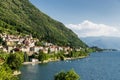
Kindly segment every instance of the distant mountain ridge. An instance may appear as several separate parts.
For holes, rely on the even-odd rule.
[[[120,37],[105,37],[101,36],[103,37],[90,37],[82,38],[80,39],[84,41],[82,42],[84,42],[90,46],[90,47],[93,46],[97,46],[101,48],[112,49],[120,49]]]
[[[54,44],[56,44],[62,46],[80,47],[87,47],[87,45],[80,40],[79,39],[77,35],[71,30],[65,27],[62,23],[55,20],[51,18],[47,15],[42,12],[29,2],[29,0],[0,0],[0,33],[4,33],[5,32],[9,34],[32,34],[33,37],[37,37],[38,39],[53,43]]]

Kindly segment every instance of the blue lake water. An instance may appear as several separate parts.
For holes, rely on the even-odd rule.
[[[68,71],[67,70],[73,69],[80,75],[81,79],[82,80],[120,80],[120,52],[116,51],[112,52],[104,52],[92,53],[89,57],[82,59],[73,60],[67,61],[51,62],[44,64],[37,64],[33,65],[31,64],[27,65],[23,65],[21,69],[22,74],[20,75],[20,79],[23,80],[54,80],[54,74],[62,70]]]

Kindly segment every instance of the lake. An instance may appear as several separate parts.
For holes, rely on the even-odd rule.
[[[89,57],[82,59],[71,60],[67,61],[51,62],[43,64],[35,64],[23,65],[21,68],[22,75],[21,73],[20,78],[22,80],[54,80],[54,74],[62,70],[69,71],[67,70],[73,69],[80,75],[81,79],[82,80],[120,80],[120,52],[118,51],[112,51],[114,52],[110,51],[112,52],[100,52],[92,53]]]

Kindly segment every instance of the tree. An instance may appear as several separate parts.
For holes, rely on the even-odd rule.
[[[56,76],[55,74],[54,80],[65,80],[66,73],[63,71],[59,72]]]
[[[54,80],[79,80],[80,78],[80,77],[72,68],[70,71],[66,72],[63,71],[58,73],[54,76]]]
[[[35,42],[35,46],[43,46],[43,43],[38,41],[39,42]]]
[[[73,69],[71,70],[66,73],[65,80],[79,80],[80,77],[79,76]]]
[[[12,71],[8,66],[7,64],[2,64],[4,65],[0,65],[0,80],[18,80],[18,78],[16,76],[12,75]]]
[[[60,60],[64,61],[62,60],[64,60],[64,56],[62,55],[60,55]]]
[[[63,51],[60,51],[60,52],[56,54],[56,57],[61,60],[64,60],[65,56]]]
[[[0,58],[4,60],[6,60],[8,58],[9,54],[7,54],[7,53],[2,51],[1,49],[0,51]]]
[[[9,63],[9,64],[7,64],[8,62],[8,57],[10,61],[10,59],[10,55],[12,54],[7,54],[1,51],[0,52],[0,80],[18,80],[18,77],[13,75],[13,71],[15,71],[10,67],[10,62]],[[20,58],[21,60],[22,62],[22,57]],[[12,61],[11,65],[13,63]],[[19,55],[21,55],[20,53]],[[17,62],[16,64],[18,64]]]
[[[48,49],[48,53],[52,52],[51,51],[49,47]]]
[[[3,39],[0,37],[0,44],[4,43],[3,42]]]
[[[23,61],[24,61],[24,56],[20,54],[23,54],[21,53],[13,53],[15,54],[10,54],[6,62],[11,69],[14,70],[19,70],[20,66],[21,66]]]
[[[26,52],[24,54],[24,62],[30,61],[29,60],[29,58]]]
[[[68,55],[66,56],[71,57],[75,57],[75,51],[70,51]]]
[[[41,51],[40,50],[38,57],[39,61],[43,62],[45,62],[43,61],[48,59],[48,55],[44,53]]]

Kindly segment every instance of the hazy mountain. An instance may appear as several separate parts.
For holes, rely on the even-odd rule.
[[[73,47],[77,47],[81,46],[82,47],[86,47],[87,45],[83,43],[73,31],[67,28],[60,22],[53,19],[47,15],[42,12],[29,2],[29,0],[0,0],[0,33],[7,32],[5,33],[12,34],[31,34],[35,37],[40,38],[38,39],[53,43],[59,45],[68,45]]]
[[[101,48],[114,49],[120,49],[120,37],[87,37],[85,38],[81,38],[84,42],[90,46],[97,46]]]

